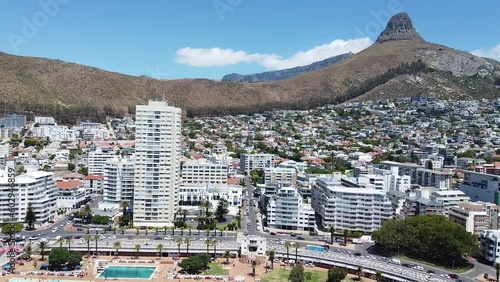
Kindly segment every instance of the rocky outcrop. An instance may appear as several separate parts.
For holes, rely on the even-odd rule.
[[[312,63],[312,64],[304,66],[300,66],[288,69],[260,73],[245,75],[235,73],[226,75],[222,79],[222,81],[230,81],[249,82],[253,83],[262,82],[282,80],[290,78],[302,74],[320,69],[326,67],[344,60],[352,56],[354,54],[350,52],[350,53],[343,54],[328,58],[324,60]]]
[[[385,29],[379,36],[376,41],[376,43],[382,43],[390,41],[401,40],[423,40],[413,26],[412,20],[407,13],[400,13],[392,16],[387,25]]]

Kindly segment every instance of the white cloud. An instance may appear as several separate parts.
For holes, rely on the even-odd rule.
[[[335,40],[330,43],[315,47],[309,50],[296,53],[288,58],[284,58],[280,55],[274,54],[248,53],[244,51],[236,51],[232,49],[224,49],[217,47],[209,49],[193,48],[187,47],[177,50],[176,55],[176,62],[179,63],[197,67],[216,67],[232,65],[243,63],[256,63],[261,65],[270,70],[275,70],[288,68],[305,65],[334,56],[350,52],[356,53],[370,46],[373,42],[368,37],[345,40],[339,39]]]
[[[480,49],[470,52],[473,54],[477,56],[479,56],[493,59],[499,61],[500,61],[500,44],[499,44],[494,47],[490,49]]]

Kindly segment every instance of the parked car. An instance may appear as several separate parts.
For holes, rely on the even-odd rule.
[[[458,275],[453,273],[450,273],[447,275],[453,279],[457,279],[460,277]]]
[[[273,236],[277,234],[274,232],[270,232],[270,235],[274,235]]]
[[[304,240],[306,239],[302,236],[297,236],[296,238],[299,240]]]

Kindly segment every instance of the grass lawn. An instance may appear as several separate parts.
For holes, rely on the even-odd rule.
[[[223,269],[220,264],[216,263],[210,263],[209,265],[209,269],[203,273],[206,275],[229,275],[229,270],[227,269]]]
[[[263,275],[262,276],[261,282],[279,282],[288,281],[289,273],[290,275],[291,270],[279,269],[275,269],[275,270]],[[325,272],[316,271],[312,270],[307,270],[306,268],[305,273],[311,273],[311,279],[309,280],[304,281],[307,282],[323,282],[327,280],[327,273]]]

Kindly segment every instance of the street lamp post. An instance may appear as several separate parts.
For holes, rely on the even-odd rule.
[[[454,268],[455,260],[453,260],[452,269],[454,272]]]

